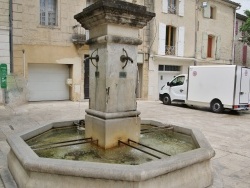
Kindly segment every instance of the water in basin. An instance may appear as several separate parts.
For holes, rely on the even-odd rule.
[[[136,165],[151,161],[156,160],[192,150],[197,148],[191,136],[190,136],[175,132],[170,129],[164,129],[149,125],[141,125],[141,133],[140,138],[139,145],[133,141],[129,142],[130,146],[126,145],[128,143],[121,143],[114,148],[105,150],[97,146],[95,141],[91,141],[90,139],[85,140],[84,131],[79,131],[76,126],[65,127],[61,128],[54,128],[26,141],[26,142],[34,151],[39,157],[59,159],[73,160],[93,162],[120,164]],[[149,148],[145,147],[144,145],[151,147]]]

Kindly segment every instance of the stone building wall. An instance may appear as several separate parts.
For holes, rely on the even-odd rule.
[[[9,0],[0,0],[0,64],[7,64],[8,73],[10,70],[10,53],[9,48],[10,50],[9,43]],[[4,89],[1,89],[0,87],[0,105],[4,103],[5,101],[5,94]]]
[[[74,101],[83,100],[84,96],[83,91],[83,73],[82,66],[84,54],[88,54],[88,48],[86,45],[78,44],[73,44],[72,39],[73,34],[77,32],[78,24],[74,18],[74,15],[80,12],[86,5],[86,1],[78,0],[70,1],[72,0],[58,0],[56,8],[57,10],[57,22],[56,26],[45,26],[40,24],[40,1],[36,0],[32,1],[28,0],[15,0],[13,3],[13,25],[14,31],[13,35],[14,43],[14,73],[25,78],[25,80],[28,80],[29,74],[29,64],[67,64],[70,68],[70,75],[73,80],[73,84],[70,88],[70,99]]]
[[[214,18],[206,18],[204,15],[205,8],[200,8],[198,16],[199,25],[197,39],[198,39],[197,44],[197,59],[201,59],[202,63],[209,64],[232,64],[233,46],[234,32],[235,9],[236,7],[229,3],[224,2],[216,0],[208,1],[210,7],[213,7],[214,11],[212,17]],[[212,54],[211,58],[207,57],[203,58],[203,50],[206,54],[207,47],[204,44],[204,34],[209,35],[213,37]],[[219,53],[217,58],[216,56],[216,48],[220,48]],[[200,5],[202,5],[202,1],[199,1]],[[216,44],[219,39],[219,45]]]

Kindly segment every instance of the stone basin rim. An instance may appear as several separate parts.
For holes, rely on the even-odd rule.
[[[175,170],[181,169],[194,164],[202,162],[202,161],[211,159],[215,155],[214,151],[203,135],[198,129],[189,129],[172,125],[175,131],[186,134],[188,131],[193,138],[195,137],[194,141],[198,144],[199,148],[163,159],[153,161],[134,166],[132,165],[114,164],[79,161],[75,161],[59,159],[41,158],[26,144],[24,140],[33,137],[34,131],[45,131],[57,126],[59,124],[66,122],[54,122],[56,123],[47,124],[38,128],[26,131],[17,135],[12,135],[7,138],[7,141],[12,148],[8,156],[9,157],[15,154],[24,169],[34,172],[56,174],[90,178],[94,178],[118,180],[125,181],[142,181],[150,179]],[[142,124],[147,124],[159,126],[165,125],[158,121],[150,120],[142,120]],[[66,121],[68,123],[74,121]]]

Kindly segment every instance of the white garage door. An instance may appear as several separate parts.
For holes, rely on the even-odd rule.
[[[69,87],[66,83],[67,78],[69,78],[69,69],[67,65],[53,64],[29,64],[29,75],[28,79],[29,97],[29,101],[33,101],[54,100],[69,100]]]

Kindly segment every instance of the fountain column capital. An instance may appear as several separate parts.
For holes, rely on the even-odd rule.
[[[103,24],[115,24],[120,25],[127,26],[140,29],[147,25],[148,22],[154,17],[155,17],[155,13],[149,12],[147,11],[145,6],[134,4],[119,0],[100,0],[86,8],[80,13],[79,13],[73,17],[86,29],[90,30],[95,27],[99,26]]]

